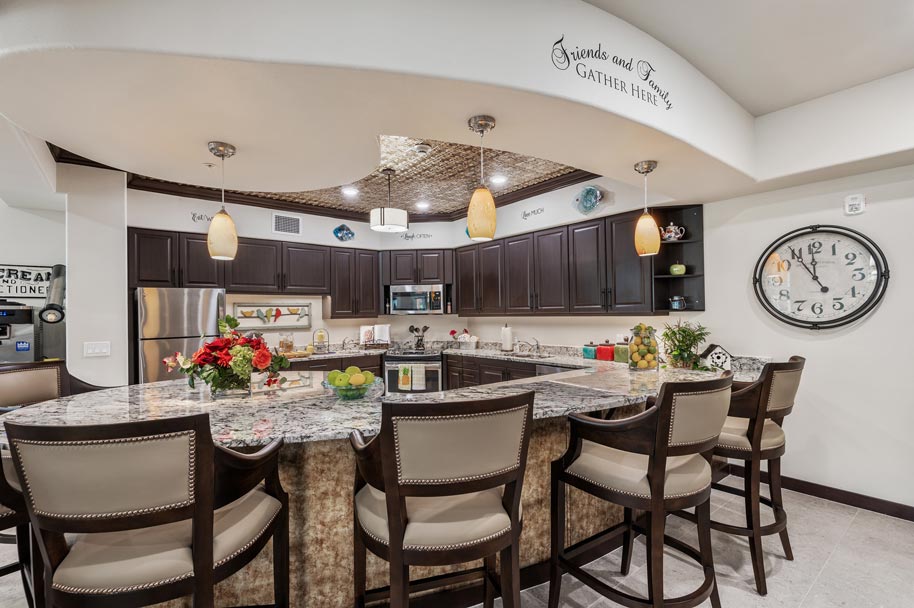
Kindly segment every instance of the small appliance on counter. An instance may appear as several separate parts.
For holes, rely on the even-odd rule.
[[[444,285],[395,285],[390,287],[390,301],[389,314],[396,315],[444,314]]]
[[[35,322],[32,308],[17,302],[0,299],[0,363],[30,363],[36,360]]]

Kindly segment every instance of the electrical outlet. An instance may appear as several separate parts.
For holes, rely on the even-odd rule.
[[[84,357],[107,357],[111,355],[111,345],[110,341],[104,341],[102,342],[84,342]]]

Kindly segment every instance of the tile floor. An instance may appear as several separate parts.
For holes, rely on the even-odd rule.
[[[712,531],[715,560],[722,604],[726,608],[909,608],[914,606],[914,523],[792,492],[784,491],[795,562],[785,561],[777,535],[764,539],[769,594],[762,598],[755,591],[747,540]],[[631,573],[625,578],[618,574],[620,551],[615,552],[591,564],[588,569],[602,578],[633,593],[646,594],[645,551],[642,537],[636,541]],[[668,595],[680,595],[694,589],[701,580],[700,567],[667,548],[665,563],[665,578]],[[567,575],[564,580],[560,606],[566,608],[601,608],[615,605]],[[715,491],[712,500],[713,519],[736,524],[744,523],[741,499]],[[26,608],[18,574],[0,578],[0,605],[4,608]],[[668,521],[668,531],[673,535],[697,546],[694,524],[672,517]],[[544,608],[548,595],[548,585],[541,585],[523,592],[522,608]],[[0,544],[0,564],[10,561],[14,555],[10,546]]]

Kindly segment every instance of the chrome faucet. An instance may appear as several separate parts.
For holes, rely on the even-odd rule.
[[[526,340],[515,339],[515,346],[522,344],[526,344],[528,347],[530,352],[534,353],[536,355],[540,355],[541,351],[539,340],[532,336],[533,343]]]
[[[342,350],[345,351],[348,349],[347,344],[351,344],[355,346],[359,343],[354,339],[350,337],[344,337],[342,343]]]

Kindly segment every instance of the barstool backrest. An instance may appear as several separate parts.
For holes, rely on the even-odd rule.
[[[788,414],[793,408],[805,364],[805,358],[793,355],[787,363],[768,363],[763,370],[762,375],[763,380],[770,380],[767,397],[765,400],[768,416],[779,416]]]
[[[64,369],[62,362],[52,363],[4,366],[0,371],[0,408],[8,408],[29,405],[58,398],[67,394],[67,383],[68,377]]]
[[[661,401],[667,392],[671,393],[669,441],[669,447],[681,447],[698,445],[717,440],[722,428],[729,408],[731,389],[731,385],[719,383],[719,386],[702,390],[675,392],[665,386],[661,392]]]
[[[195,515],[200,498],[211,506],[213,491],[213,447],[207,414],[186,417],[134,423],[91,426],[34,426],[5,423],[15,466],[30,516],[40,528],[58,533],[124,530],[188,519]]]

